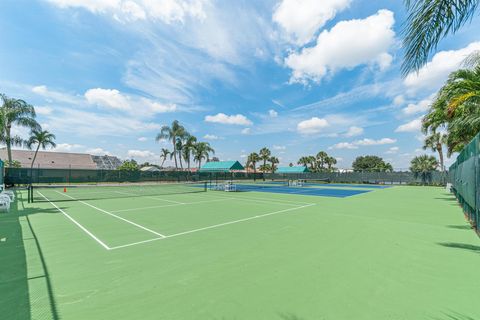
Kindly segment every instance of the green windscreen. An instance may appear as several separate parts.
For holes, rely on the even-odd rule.
[[[452,184],[453,191],[464,210],[471,224],[476,228],[477,232],[480,231],[480,176],[480,163],[479,159],[480,155],[480,133],[463,149],[457,158],[455,163],[449,168],[449,179]]]

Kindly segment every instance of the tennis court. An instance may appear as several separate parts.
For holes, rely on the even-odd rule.
[[[201,183],[137,187],[115,186],[34,188],[34,203],[27,203],[27,191],[18,191],[16,202],[10,213],[0,215],[0,232],[4,277],[0,309],[6,319],[413,319],[477,319],[480,315],[477,304],[480,281],[476,267],[480,260],[478,239],[465,222],[453,197],[442,188],[401,186],[382,189],[356,190],[350,186],[296,188],[248,183],[238,185],[241,192],[212,191]],[[334,193],[321,195],[320,190],[361,191],[344,197],[337,197]]]

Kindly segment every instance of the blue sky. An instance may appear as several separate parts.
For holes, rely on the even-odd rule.
[[[58,150],[73,152],[106,153],[141,161],[158,162],[159,149],[170,145],[155,142],[154,138],[162,125],[177,119],[194,135],[211,143],[220,159],[244,161],[247,154],[266,146],[286,165],[302,156],[324,150],[339,159],[338,168],[349,168],[357,155],[375,154],[384,157],[397,168],[407,168],[412,157],[421,152],[422,135],[419,129],[420,117],[425,113],[432,95],[468,53],[480,49],[479,19],[475,19],[459,33],[444,40],[427,65],[418,73],[402,78],[399,71],[403,56],[401,45],[401,30],[405,15],[402,1],[314,0],[242,1],[194,0],[5,0],[0,2],[0,91],[10,96],[24,99],[36,106],[40,124],[57,136]]]

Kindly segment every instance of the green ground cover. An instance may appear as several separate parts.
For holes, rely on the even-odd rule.
[[[247,192],[237,193],[215,192],[80,201],[55,201],[56,208],[49,202],[26,204],[26,194],[18,193],[18,200],[9,214],[0,213],[0,319],[11,319],[297,319],[480,319],[478,300],[480,292],[480,240],[467,224],[454,198],[441,188],[403,186],[379,190],[346,198],[338,198]],[[47,190],[44,195],[51,200],[67,197]],[[67,194],[75,198],[73,190]]]

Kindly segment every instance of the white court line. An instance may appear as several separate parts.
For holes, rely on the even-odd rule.
[[[170,200],[165,199],[152,196],[148,196],[140,194],[134,194],[125,192],[115,191],[117,193],[132,196],[132,195],[141,197],[146,198],[154,199],[155,200],[168,202],[178,204],[183,204],[185,203],[181,202]]]
[[[143,210],[151,209],[168,207],[172,207],[186,205],[198,204],[203,203],[207,203],[223,201],[234,199],[235,198],[221,198],[223,199],[208,200],[192,202],[190,202],[179,204],[161,205],[157,206],[139,207],[129,209],[125,209],[112,211],[109,211],[113,213],[125,212]]]
[[[97,210],[104,213],[114,217],[128,223],[133,225],[139,228],[162,237],[167,237],[164,235],[159,233],[127,219],[121,217],[105,210],[97,207],[86,202],[81,200],[79,200],[69,195],[56,191],[54,191],[62,195],[68,197],[79,202]]]
[[[234,196],[230,198],[245,200],[255,202],[260,202],[272,204],[281,205],[298,206],[305,205],[309,205],[312,203],[300,202],[296,202],[285,200],[279,200],[275,199],[275,201],[270,200],[272,199],[264,198],[252,198],[246,197]],[[219,195],[215,195],[217,196],[224,197],[220,195]],[[217,192],[221,192],[223,191],[219,191]]]
[[[104,242],[99,239],[88,230],[84,227],[78,222],[55,204],[51,202],[48,198],[41,193],[37,191],[38,195],[39,194],[54,207],[60,212],[64,215],[76,225],[83,231],[105,248],[105,249],[110,250],[111,248],[104,243]]]
[[[268,213],[250,217],[231,221],[223,223],[213,225],[201,228],[191,230],[168,235],[162,238],[155,238],[147,240],[131,243],[123,245],[112,247],[109,249],[112,250],[119,249],[132,246],[150,242],[179,236],[193,233],[211,229],[217,228],[229,225],[243,222],[251,220],[263,218],[269,216],[287,212],[293,211],[312,206],[317,204],[309,204],[293,208],[286,209]]]

